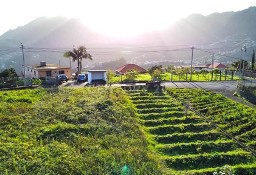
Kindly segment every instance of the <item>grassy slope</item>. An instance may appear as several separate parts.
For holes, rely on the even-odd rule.
[[[167,165],[170,169],[170,174],[210,174],[228,163],[236,174],[254,174],[256,170],[256,161],[250,153],[241,149],[237,144],[210,125],[207,121],[191,112],[187,112],[181,104],[181,103],[166,94],[152,93],[144,91],[130,91],[129,95],[136,107],[142,123],[147,134],[148,139],[151,141],[151,146],[159,152],[159,157],[166,161]],[[184,97],[188,97],[192,96],[200,98],[199,93],[191,89],[187,94],[180,93],[180,95],[184,95]],[[224,96],[214,95],[213,104],[215,99],[220,97],[223,101]],[[179,91],[179,89],[168,89],[168,92]]]
[[[1,101],[0,108],[0,172],[7,174],[120,174],[124,165],[128,165],[130,171],[135,174],[163,174],[161,164],[156,158],[152,152],[148,149],[146,140],[138,125],[137,120],[134,120],[135,115],[133,105],[130,103],[125,94],[121,89],[112,89],[110,94],[105,88],[88,88],[84,89],[67,89],[57,90],[55,89],[47,91],[42,89],[32,90],[10,91],[0,91],[0,97]]]

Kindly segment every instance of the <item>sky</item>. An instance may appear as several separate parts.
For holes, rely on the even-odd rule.
[[[81,19],[83,23],[94,30],[110,35],[123,36],[127,36],[139,34],[144,32],[166,28],[174,22],[195,13],[204,15],[208,15],[216,12],[237,11],[249,8],[251,6],[256,6],[256,0],[1,0],[0,3],[1,10],[0,11],[0,35],[9,30],[17,28],[18,26],[22,26],[39,17],[46,16],[50,17],[63,16],[71,18],[73,17]]]

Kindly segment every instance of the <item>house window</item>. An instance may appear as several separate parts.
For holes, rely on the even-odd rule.
[[[27,68],[27,71],[29,71],[29,68]]]
[[[32,68],[31,71],[32,73]]]
[[[46,71],[46,75],[47,77],[51,77],[52,75],[51,76],[51,71]]]
[[[64,71],[65,70],[61,70],[60,72],[59,70],[59,74],[65,74]]]
[[[36,71],[34,71],[34,76],[36,76]]]

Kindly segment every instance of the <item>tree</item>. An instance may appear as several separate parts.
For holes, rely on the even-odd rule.
[[[108,70],[107,73],[107,84],[111,86],[112,82],[113,84],[113,79],[115,76],[115,72],[112,70]]]
[[[152,75],[155,70],[160,69],[158,70],[162,71],[162,65],[156,65],[148,69],[149,74]]]
[[[235,61],[231,64],[234,68],[239,69],[240,61]]]
[[[160,76],[160,75],[162,72],[162,65],[156,65],[148,69],[148,71],[151,76],[153,80],[156,79],[161,79]]]
[[[236,61],[231,64],[231,65],[237,69],[241,68],[242,69],[247,69],[248,67],[248,61],[244,60],[240,61],[241,60],[237,61]],[[241,61],[241,65],[240,67],[240,63]]]
[[[253,50],[252,57],[252,67],[251,65],[252,72],[254,70],[255,62],[255,50]]]
[[[200,73],[200,75],[201,73],[206,80],[206,76],[209,72],[206,70],[201,70]]]
[[[128,81],[134,82],[138,74],[139,73],[135,70],[131,70],[125,74]]]
[[[167,72],[171,73],[175,70],[175,66],[173,65],[169,65],[167,68]]]
[[[160,76],[162,72],[161,73],[161,69],[156,69],[152,72],[151,77],[153,78],[153,82],[155,80],[161,80],[161,76]]]
[[[79,46],[77,49],[75,48],[74,47],[72,51],[67,51],[64,53],[64,57],[68,57],[67,58],[71,57],[73,62],[77,61],[78,65],[78,67],[77,65],[78,70],[77,74],[81,73],[82,65],[82,59],[88,59],[92,60],[92,58],[91,54],[88,53],[86,48],[83,46]]]
[[[18,76],[14,68],[9,68],[11,69],[6,69],[0,73],[0,77],[7,78],[17,78]]]

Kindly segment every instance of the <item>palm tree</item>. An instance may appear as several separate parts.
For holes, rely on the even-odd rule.
[[[88,59],[92,60],[92,58],[91,54],[88,53],[86,48],[83,46],[79,46],[77,49],[75,48],[74,47],[72,51],[67,51],[64,53],[64,57],[68,57],[67,58],[71,57],[73,62],[77,61],[78,65],[78,67],[77,65],[78,70],[77,74],[81,73],[82,65],[82,59]]]

